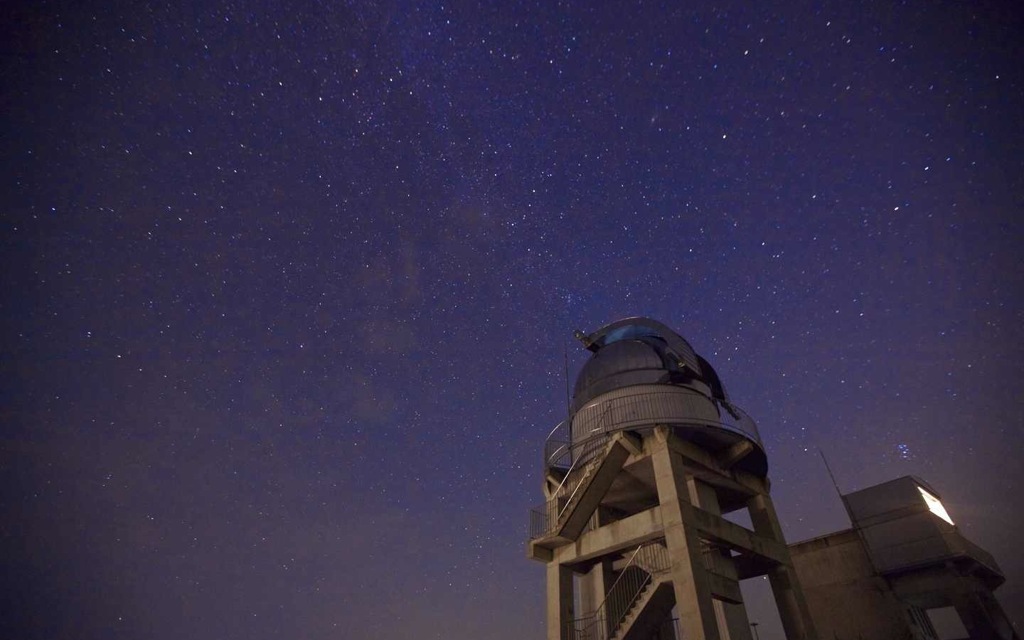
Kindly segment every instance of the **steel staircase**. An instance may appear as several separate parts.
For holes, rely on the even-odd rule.
[[[664,576],[659,576],[650,580],[637,595],[609,637],[609,640],[643,640],[653,633],[665,620],[675,603],[674,593],[671,582]]]
[[[669,576],[670,565],[667,550],[661,540],[640,545],[630,556],[600,606],[595,612],[569,622],[568,636],[574,640],[645,640],[664,623],[675,603],[675,596]]]
[[[537,544],[542,546],[562,544],[577,539],[584,530],[601,500],[610,488],[620,470],[636,446],[629,441],[630,435],[623,433],[617,433],[612,436],[596,441],[591,447],[600,447],[598,455],[589,455],[582,469],[570,469],[561,485],[543,508],[543,526],[541,531],[534,531]]]

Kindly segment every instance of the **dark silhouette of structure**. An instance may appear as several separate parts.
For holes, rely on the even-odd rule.
[[[992,592],[1006,580],[993,556],[964,537],[943,505],[938,492],[918,477],[907,476],[841,496],[852,523],[852,528],[791,545],[790,552],[805,591],[813,620],[823,637],[841,640],[861,638],[912,638],[916,640],[934,640],[939,638],[927,613],[930,609],[953,608],[970,639],[1020,640]]]
[[[528,557],[546,563],[547,640],[750,640],[758,624],[748,622],[739,581],[759,576],[768,576],[788,640],[887,638],[938,640],[926,610],[954,607],[971,639],[1020,640],[991,592],[1005,580],[993,557],[962,535],[942,505],[938,492],[921,480],[909,476],[842,496],[853,527],[787,547],[769,493],[767,459],[754,421],[731,401],[717,373],[683,338],[664,325],[648,318],[631,318],[610,324],[592,333],[575,335],[592,354],[577,376],[567,420],[553,428],[544,445],[544,504],[531,511]],[[753,530],[724,519],[722,515],[746,509]]]
[[[645,318],[632,318],[607,325],[593,333],[576,335],[593,354],[577,377],[568,420],[555,427],[545,444],[545,504],[532,512],[528,555],[547,564],[548,640],[669,639],[680,633],[689,640],[750,640],[751,634],[738,581],[760,575],[769,577],[785,630],[790,640],[816,639],[809,613],[769,493],[767,461],[754,421],[732,403],[714,368],[680,336],[661,323]],[[753,531],[721,516],[744,508],[749,512]]]

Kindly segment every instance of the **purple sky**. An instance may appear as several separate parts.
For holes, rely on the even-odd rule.
[[[844,491],[915,473],[934,485],[965,534],[997,556],[1009,580],[999,593],[1008,613],[1024,611],[1024,554],[1020,554],[1024,437],[1024,62],[1020,6],[996,2],[564,3],[216,2],[172,3],[12,2],[2,8],[2,156],[0,541],[4,544],[0,637],[27,638],[271,639],[290,638],[539,640],[543,633],[543,569],[524,555],[528,508],[541,501],[541,443],[564,412],[563,352],[575,372],[586,356],[570,335],[627,315],[649,315],[678,330],[717,369],[735,401],[757,419],[768,453],[776,504],[791,542],[848,526],[815,447],[823,448]],[[746,585],[763,640],[779,639],[756,585]]]

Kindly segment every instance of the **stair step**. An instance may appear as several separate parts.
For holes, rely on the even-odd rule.
[[[576,488],[561,510],[556,524],[561,524],[562,520],[567,519],[573,510],[572,508],[578,501],[582,499],[582,496],[585,491],[585,486],[590,480],[595,471],[600,465],[602,458],[600,455],[586,464],[581,478]]]
[[[660,592],[659,590],[664,583],[661,581],[652,579],[638,594],[620,620],[619,624],[615,628],[609,636],[609,640],[621,640],[626,632],[634,626],[645,612],[648,606]]]

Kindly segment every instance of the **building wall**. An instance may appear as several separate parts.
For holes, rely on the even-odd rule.
[[[909,475],[846,495],[843,499],[866,545],[877,573],[886,574],[908,568],[941,563],[956,550],[950,545],[962,539],[954,526],[931,511],[921,492],[926,491],[937,497],[934,490],[919,479]]]
[[[895,640],[925,637],[908,624],[906,609],[892,594],[883,578],[877,577],[859,536],[851,529],[791,545],[790,550],[797,574],[804,590],[810,612],[821,640],[864,640],[880,638]]]

